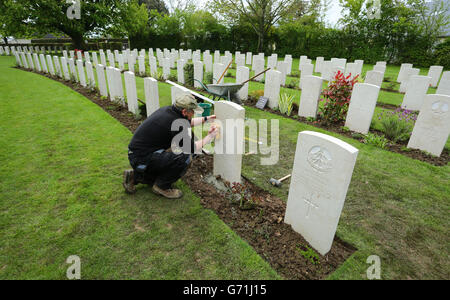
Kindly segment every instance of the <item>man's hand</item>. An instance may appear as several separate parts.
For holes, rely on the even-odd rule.
[[[219,132],[219,128],[215,125],[212,125],[208,133],[208,135],[209,135],[213,138],[217,136]]]
[[[207,121],[214,120],[216,119],[216,115],[212,115],[207,117]]]

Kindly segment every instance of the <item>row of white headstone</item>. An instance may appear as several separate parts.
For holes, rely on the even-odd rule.
[[[444,94],[437,96],[440,100],[432,103],[433,109],[424,111],[434,111],[433,126],[426,125],[427,131],[416,129],[424,127],[422,123],[425,117],[419,117],[409,143],[408,147],[420,149],[439,156],[443,149],[447,140],[449,129],[446,122],[448,106],[446,98]],[[368,133],[377,102],[380,85],[370,83],[370,74],[365,83],[357,83],[354,87],[345,124],[350,130],[364,134]],[[318,104],[322,89],[324,78],[311,75],[305,75],[302,82],[305,86],[300,97],[299,116],[317,118]],[[429,96],[425,97],[431,77],[426,76],[410,75],[402,107],[412,110],[419,110],[423,107],[428,107],[425,103]],[[268,104],[271,109],[278,108],[278,103],[281,83],[282,73],[276,70],[271,70],[267,73],[264,96],[269,98]],[[109,95],[112,100],[125,104],[123,89],[119,83],[121,79],[120,70],[110,66],[106,70],[109,86]],[[83,86],[95,86],[95,80],[88,54],[85,52],[87,77],[87,82],[84,76],[84,72],[80,71],[83,66],[82,57],[78,54],[77,67],[79,73],[69,72]],[[127,97],[132,99],[127,101],[129,110],[135,114],[139,114],[137,99],[135,95],[135,82],[134,73],[130,71],[125,74],[125,79],[127,91]],[[62,70],[57,56],[53,56],[56,72],[51,63],[48,71],[53,75],[57,74],[62,78],[64,74],[66,80],[71,79],[67,67],[67,62],[71,70],[75,69],[72,57],[66,60],[65,55],[61,59]],[[24,67],[34,69],[34,65],[40,70],[37,54],[33,54],[34,58],[34,63],[30,53],[26,54],[21,52]],[[244,65],[237,67],[236,83],[243,82],[249,78],[250,69]],[[202,82],[204,66],[202,62],[197,59],[194,63],[194,78]],[[213,63],[213,77],[218,78],[225,68],[225,64]],[[182,59],[177,62],[179,67],[178,76],[179,83],[184,84],[184,76],[183,67],[186,61]],[[450,72],[445,72],[439,87],[450,87]],[[248,96],[248,82],[239,92],[239,98],[244,101]],[[380,61],[374,68],[374,72],[382,72],[386,65]],[[108,96],[106,89],[99,80],[99,88],[102,96]],[[300,66],[306,66],[311,63],[306,57],[302,57]],[[337,65],[339,70],[339,64],[345,64],[345,60],[336,60],[333,65]],[[148,116],[155,110],[147,108]],[[100,65],[96,72],[102,71],[104,66]],[[52,62],[51,57],[47,54],[47,62]],[[46,62],[41,53],[41,64]],[[149,78],[143,82],[150,84]],[[200,87],[196,80],[195,87]],[[401,75],[398,80],[404,80]],[[115,81],[109,78],[116,77]],[[193,56],[200,55],[195,52]],[[112,53],[106,53],[111,57]],[[436,111],[442,112],[438,115]],[[428,137],[426,140],[422,135]],[[18,55],[16,59],[21,59]],[[97,74],[101,78],[102,74]],[[432,144],[428,139],[432,139]],[[319,69],[323,68],[323,64]]]
[[[23,68],[51,74],[67,81],[72,80],[78,83],[83,87],[94,88],[98,87],[101,96],[105,97],[109,96],[110,100],[118,103],[124,106],[127,105],[129,111],[136,115],[140,115],[136,85],[135,74],[129,71],[124,73],[125,87],[124,91],[122,80],[122,73],[120,69],[109,66],[105,68],[102,64],[96,64],[96,70],[97,76],[94,75],[93,64],[88,61],[84,62],[80,59],[75,60],[72,58],[53,56],[47,55],[47,56],[28,53],[20,52],[15,52],[16,63]],[[146,105],[147,116],[151,115],[155,110],[159,109],[159,93],[157,80],[150,77],[144,78],[145,101]]]

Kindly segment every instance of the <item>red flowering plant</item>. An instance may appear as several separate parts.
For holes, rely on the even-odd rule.
[[[359,75],[355,76],[352,78],[351,74],[346,77],[342,72],[338,71],[330,85],[322,93],[323,98],[320,100],[325,102],[323,106],[319,108],[318,118],[320,122],[326,125],[335,124],[339,124],[344,122],[347,114],[351,96],[354,84],[358,82]]]

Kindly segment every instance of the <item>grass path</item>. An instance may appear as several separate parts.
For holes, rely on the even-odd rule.
[[[141,188],[134,197],[124,194],[121,184],[122,171],[129,166],[125,152],[132,133],[90,101],[63,85],[39,75],[10,68],[14,59],[0,57],[0,172],[0,279],[64,279],[68,265],[65,261],[69,255],[78,255],[81,259],[81,279],[275,279],[280,277],[253,250],[210,211],[203,209],[198,198],[180,181],[177,185],[187,194],[182,200],[170,201],[156,196],[145,188]]]

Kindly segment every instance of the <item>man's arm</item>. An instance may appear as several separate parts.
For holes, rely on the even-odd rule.
[[[204,146],[205,145],[210,143],[217,135],[219,131],[218,127],[212,126],[206,137],[201,140],[200,140],[195,143],[196,149],[196,153],[201,152],[201,150]]]
[[[206,117],[192,118],[191,123],[191,127],[194,127],[202,124],[210,120],[212,120],[216,119],[216,116],[214,115]]]

